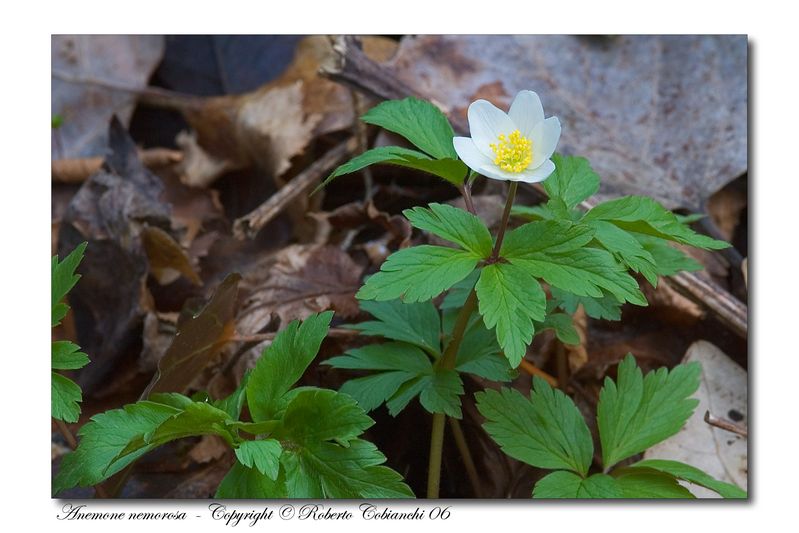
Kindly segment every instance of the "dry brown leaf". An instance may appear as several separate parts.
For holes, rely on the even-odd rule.
[[[362,267],[357,264],[344,252],[336,247],[325,245],[293,245],[282,249],[261,261],[244,274],[241,290],[247,295],[236,320],[238,334],[249,335],[261,332],[272,320],[273,315],[279,317],[281,325],[293,320],[307,318],[310,314],[332,309],[336,311],[337,316],[350,317],[358,314],[358,306],[354,296],[361,284]]]
[[[566,353],[570,374],[574,373],[584,366],[588,361],[587,342],[588,344],[588,318],[582,305],[580,305],[575,312],[573,316],[573,323],[581,342],[577,345],[563,345]]]
[[[79,344],[92,356],[92,364],[80,370],[79,380],[84,389],[101,383],[113,369],[117,360],[133,350],[138,351],[138,335],[143,317],[152,307],[146,285],[148,267],[140,236],[145,224],[170,228],[170,207],[159,199],[163,189],[161,180],[144,167],[138,158],[136,147],[119,121],[112,120],[108,138],[111,152],[106,159],[103,170],[86,181],[71,200],[62,218],[59,231],[59,255],[64,256],[80,242],[88,241],[85,257],[80,267],[82,281],[70,293],[70,300],[75,314]]]
[[[90,157],[104,154],[108,143],[107,128],[110,120],[115,114],[123,124],[127,125],[133,112],[136,96],[133,92],[116,90],[101,86],[101,83],[123,85],[132,89],[145,87],[152,73],[160,61],[164,51],[164,37],[157,35],[52,35],[51,40],[52,74],[51,97],[51,113],[63,117],[63,125],[54,131],[52,150],[53,159]]]
[[[192,448],[188,455],[193,461],[202,464],[207,463],[219,459],[227,453],[229,449],[226,443],[218,435],[204,435],[201,439],[199,443]]]
[[[602,195],[639,194],[655,197],[669,208],[684,207],[698,211],[710,195],[747,170],[747,36],[622,36],[610,37],[475,35],[430,35],[403,39],[395,56],[385,64],[404,84],[448,107],[463,127],[468,104],[483,96],[506,109],[518,91],[529,88],[539,93],[547,114],[558,116],[564,128],[558,151],[586,156],[602,178]]]
[[[696,341],[687,351],[683,362],[699,362],[702,367],[702,375],[699,389],[694,396],[700,403],[680,433],[650,448],[643,456],[647,459],[666,459],[680,461],[701,469],[717,479],[735,484],[746,490],[748,473],[747,450],[747,438],[707,424],[704,420],[705,413],[709,411],[713,415],[731,419],[745,426],[747,422],[747,373],[718,348],[706,341]],[[691,485],[690,490],[699,497],[720,497],[709,490]]]
[[[158,364],[158,371],[142,396],[146,397],[155,392],[176,392],[183,393],[208,364],[214,356],[218,355],[221,349],[234,333],[234,323],[233,319],[238,292],[238,286],[241,276],[237,274],[230,274],[216,289],[209,302],[199,313],[184,320],[178,320],[177,331],[169,348]]]
[[[196,285],[202,285],[202,281],[196,272],[184,250],[169,234],[157,227],[147,226],[142,231],[142,241],[148,260],[151,273],[161,285],[166,285],[174,281],[182,274]]]
[[[270,176],[277,179],[290,168],[292,158],[301,154],[312,139],[322,134],[347,128],[352,124],[354,116],[352,97],[348,89],[318,75],[319,67],[332,50],[328,37],[319,35],[305,38],[298,45],[292,65],[277,79],[250,93],[202,99],[194,105],[178,106],[195,132],[179,135],[178,142],[185,151],[183,182],[190,186],[206,187],[223,173],[231,170],[256,166]],[[396,47],[396,43],[389,39],[372,37],[367,39],[366,51],[376,60],[386,59]]]

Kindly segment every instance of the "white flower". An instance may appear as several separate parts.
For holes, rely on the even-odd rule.
[[[534,91],[524,90],[517,94],[507,114],[485,100],[478,100],[469,105],[468,116],[471,137],[455,137],[453,141],[456,152],[466,165],[476,172],[492,179],[537,183],[544,180],[556,169],[550,158],[555,149],[561,133],[561,126],[557,117],[544,118],[544,111],[538,95]]]

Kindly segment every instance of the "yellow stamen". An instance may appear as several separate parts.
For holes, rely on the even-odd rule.
[[[513,173],[518,173],[524,171],[532,163],[532,141],[522,135],[519,130],[515,130],[507,136],[503,134],[499,135],[497,143],[489,144],[496,156],[493,162],[502,170]]]

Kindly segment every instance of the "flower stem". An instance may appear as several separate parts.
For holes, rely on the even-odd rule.
[[[441,465],[445,424],[445,415],[441,413],[434,413],[431,434],[430,453],[428,471],[427,498],[434,499],[439,497]],[[439,368],[447,370],[454,369],[458,350],[473,312],[477,306],[477,300],[476,291],[472,289],[457,317],[453,330],[451,339],[446,348],[444,353],[437,363]]]
[[[511,210],[515,197],[518,186],[518,182],[512,181],[510,185],[501,223],[494,248],[491,255],[490,260],[494,260],[498,259],[504,237],[508,223]]]
[[[446,416],[442,413],[434,413],[432,422],[430,452],[428,471],[427,498],[434,499],[439,497],[441,466],[445,422]],[[455,368],[456,359],[459,348],[473,312],[477,306],[477,296],[474,287],[470,292],[456,319],[451,338],[442,356],[436,364],[440,369],[451,370]],[[518,182],[511,182],[495,246],[488,261],[494,261],[498,259],[518,185]],[[467,194],[463,188],[461,192],[466,200]]]

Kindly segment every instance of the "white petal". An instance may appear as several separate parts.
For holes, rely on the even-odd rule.
[[[560,137],[561,131],[561,126],[558,117],[550,117],[536,125],[530,137],[532,144],[533,155],[531,167],[536,168],[550,158],[554,152]]]
[[[492,163],[491,159],[485,156],[475,145],[472,139],[467,137],[455,137],[453,140],[454,147],[456,152],[460,158],[468,167],[477,172],[481,172],[479,169],[485,165]]]
[[[512,103],[508,114],[515,125],[525,137],[531,138],[533,128],[544,120],[544,111],[539,96],[534,91],[524,90],[519,92]]]
[[[555,165],[551,160],[547,159],[541,165],[536,168],[526,170],[518,174],[516,181],[522,181],[528,183],[535,183],[543,181],[548,178],[555,169]]]
[[[555,164],[550,160],[545,160],[538,168],[532,169],[528,169],[520,173],[512,173],[504,171],[492,163],[481,167],[478,172],[483,175],[489,178],[505,181],[519,181],[529,183],[536,183],[547,179],[551,173],[555,170]]]
[[[492,143],[496,143],[500,134],[508,135],[516,129],[512,120],[502,111],[486,100],[477,100],[469,106],[468,113],[468,120],[472,139],[477,148],[486,156],[493,159],[494,154],[489,145]]]

